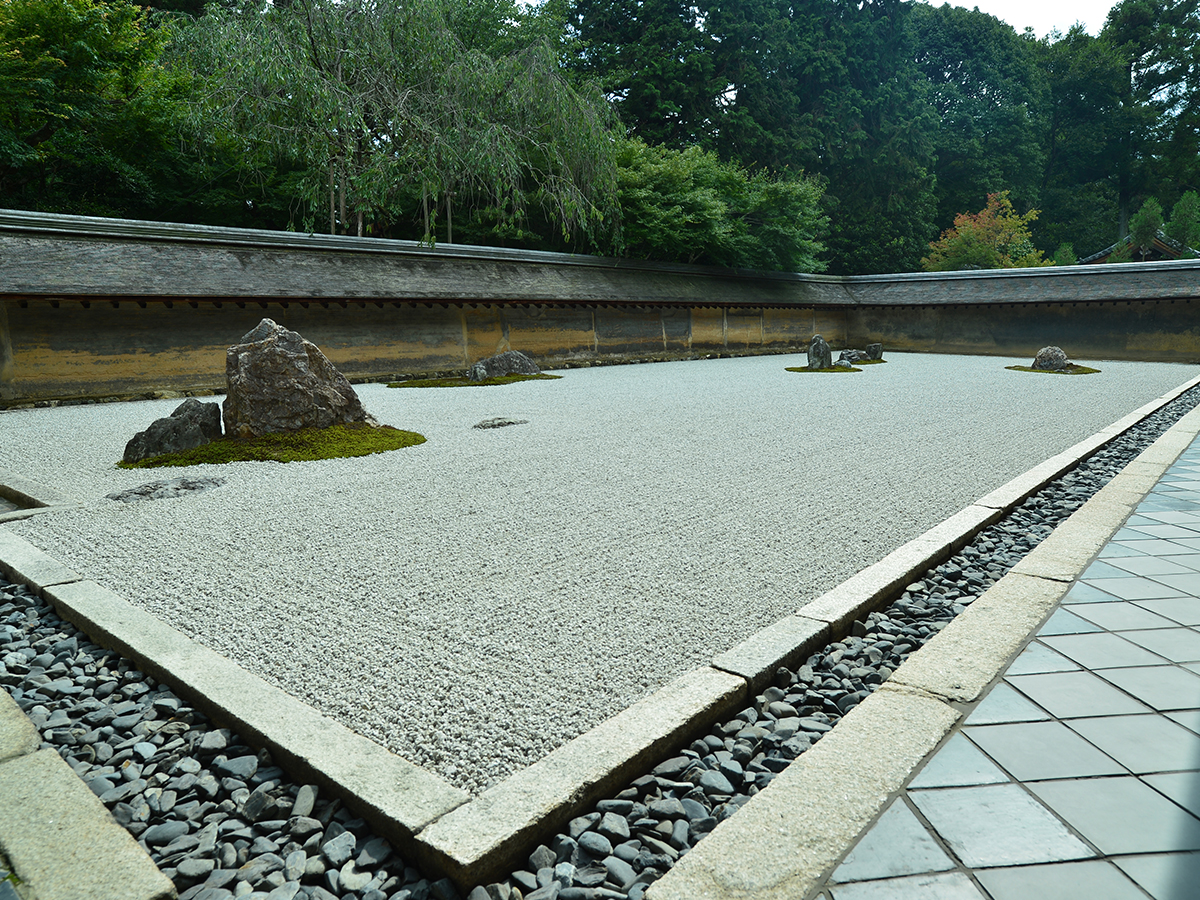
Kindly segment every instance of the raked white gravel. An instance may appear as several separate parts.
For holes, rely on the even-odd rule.
[[[427,435],[425,445],[365,458],[293,464],[246,463],[185,469],[121,470],[114,467],[128,438],[178,405],[177,399],[0,413],[0,466],[82,500],[83,507],[11,523],[5,527],[327,714],[473,793],[480,791],[808,601],[1004,482],[1199,373],[1197,366],[1104,361],[1097,376],[1061,377],[1005,371],[1004,366],[1029,360],[891,353],[889,363],[846,375],[788,374],[805,356],[773,356],[567,370],[562,380],[468,389],[393,390],[377,384],[358,388],[365,405],[380,421]],[[227,485],[186,498],[125,504],[103,499],[109,492],[183,474],[222,475]],[[530,420],[528,424],[483,431],[470,426],[497,415]]]

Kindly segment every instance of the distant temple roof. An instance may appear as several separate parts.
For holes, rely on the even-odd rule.
[[[1184,245],[1167,236],[1160,230],[1157,234],[1152,246],[1145,257],[1145,261],[1151,261],[1200,257],[1200,252]],[[1133,236],[1129,235],[1110,246],[1086,258],[1079,260],[1078,264],[1095,264],[1106,263],[1111,255],[1120,247],[1130,245]],[[1130,261],[1142,261],[1140,249],[1134,248]]]

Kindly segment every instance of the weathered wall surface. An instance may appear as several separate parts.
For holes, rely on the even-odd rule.
[[[474,361],[511,348],[527,352],[549,367],[604,358],[627,359],[664,358],[716,352],[752,352],[757,349],[804,348],[818,320],[831,340],[845,341],[845,312],[815,314],[812,309],[727,311],[715,308],[538,306],[534,305],[364,304],[235,303],[119,302],[28,300],[0,302],[0,327],[7,313],[12,337],[12,365],[0,369],[0,402],[129,395],[158,390],[190,391],[224,389],[225,349],[267,316],[311,339],[349,378],[364,379],[464,370]]]
[[[1200,362],[1200,260],[1026,270],[847,277],[744,272],[524,251],[448,246],[432,248],[406,242],[96,219],[0,210],[0,402],[223,388],[225,349],[266,315],[312,339],[352,379],[463,370],[473,361],[511,348],[528,352],[549,366],[601,358],[636,359],[803,348],[816,332],[836,347],[881,341],[887,349],[1029,356],[1045,344],[1061,344],[1073,358]]]
[[[1031,358],[1041,347],[1051,344],[1062,346],[1073,359],[1114,359],[1200,363],[1200,300],[1142,300],[1084,304],[1056,303],[994,307],[973,306],[857,307],[848,313],[848,340],[856,346],[879,340],[889,349],[928,352],[1005,355]]]

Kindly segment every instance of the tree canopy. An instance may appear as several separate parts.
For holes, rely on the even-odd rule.
[[[1028,226],[1037,218],[1038,211],[1033,210],[1023,215],[1016,212],[1006,191],[989,194],[986,208],[975,214],[960,213],[955,218],[953,227],[945,231],[939,240],[930,245],[930,254],[921,260],[925,271],[955,271],[971,269],[1022,268],[1051,265],[1034,246]]]
[[[1192,247],[1200,178],[1200,0],[1119,0],[1098,37],[1077,28],[1039,40],[977,10],[891,0],[539,0],[181,0],[0,0],[0,194],[8,207],[476,243],[708,262],[717,265],[864,273],[914,270],[930,257],[930,241],[1003,196],[1017,219],[1039,211],[1031,247],[1066,265],[1127,237],[1136,211],[1151,197],[1173,211],[1165,232]]]

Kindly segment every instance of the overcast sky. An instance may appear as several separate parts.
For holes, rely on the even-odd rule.
[[[1026,26],[1031,26],[1040,38],[1056,29],[1064,34],[1077,21],[1083,22],[1089,34],[1097,34],[1104,23],[1108,13],[1115,3],[1108,0],[974,0],[961,0],[950,5],[979,9],[1004,21],[1013,26],[1018,33],[1023,32]],[[944,0],[939,0],[931,5],[941,6]]]

